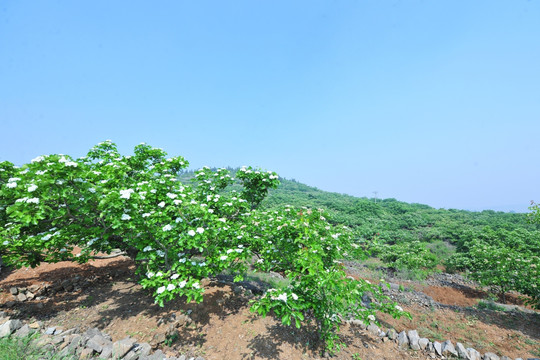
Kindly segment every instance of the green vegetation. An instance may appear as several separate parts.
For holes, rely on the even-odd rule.
[[[530,214],[496,212],[490,210],[479,212],[450,209],[435,209],[426,205],[405,203],[392,199],[379,199],[358,198],[347,195],[326,192],[289,180],[281,179],[282,183],[279,188],[272,190],[262,205],[270,209],[285,203],[325,209],[329,214],[329,221],[336,225],[345,225],[351,228],[355,242],[380,259],[394,274],[413,279],[420,279],[434,271],[437,265],[444,265],[448,271],[465,271],[470,278],[490,288],[504,300],[504,293],[513,290],[529,296],[528,301],[532,306],[540,307],[540,277],[538,272],[540,248],[540,207],[533,202]]]
[[[65,155],[41,156],[19,168],[8,162],[0,163],[0,255],[9,266],[36,266],[43,262],[71,261],[86,262],[97,252],[109,252],[118,247],[136,261],[140,284],[152,292],[156,302],[160,304],[178,297],[201,302],[204,291],[200,282],[203,278],[231,271],[238,282],[247,274],[278,272],[285,281],[279,281],[260,298],[252,301],[252,310],[263,316],[274,314],[285,324],[299,327],[311,321],[316,322],[324,350],[334,351],[340,348],[338,333],[342,317],[355,317],[367,323],[375,320],[375,311],[386,312],[395,317],[409,316],[382,294],[381,286],[347,277],[340,260],[347,259],[365,260],[370,255],[379,259],[369,261],[374,267],[380,260],[391,272],[412,278],[423,278],[443,263],[450,270],[467,272],[470,277],[502,294],[513,289],[529,296],[531,305],[539,307],[539,290],[540,218],[538,206],[533,205],[531,215],[488,211],[478,212],[438,209],[418,204],[409,204],[392,199],[376,200],[326,192],[289,180],[280,181],[275,173],[250,168],[232,169],[211,169],[206,167],[195,172],[184,172],[188,164],[182,157],[166,158],[165,151],[142,144],[135,147],[135,156],[121,156],[112,142],[104,142],[91,149],[87,156],[75,160]],[[367,293],[374,299],[369,309],[357,300]],[[75,245],[83,250],[79,255],[71,253]]]
[[[0,360],[19,360],[23,359],[28,360],[74,360],[74,357],[60,357],[52,352],[43,347],[36,345],[35,339],[38,339],[38,335],[31,335],[33,336],[19,337],[12,336],[0,338]]]
[[[259,206],[269,191],[279,185],[277,173],[242,167],[232,177],[227,169],[212,169],[205,167],[194,173],[191,183],[179,181],[178,174],[189,165],[181,156],[168,158],[163,150],[144,144],[136,145],[133,156],[122,156],[112,142],[106,141],[92,148],[85,157],[74,159],[67,155],[40,156],[19,168],[7,162],[0,163],[0,254],[8,266],[38,266],[41,262],[76,261],[84,264],[97,252],[110,252],[117,247],[135,261],[140,284],[151,292],[157,304],[181,297],[201,303],[205,290],[201,284],[202,279],[220,274],[225,270],[232,271],[239,282],[250,267],[259,272],[278,273],[288,280],[252,301],[251,310],[261,315],[274,314],[286,325],[316,324],[323,349],[332,352],[339,350],[341,343],[338,334],[342,319],[351,317],[374,323],[376,311],[388,313],[394,317],[410,316],[386,296],[379,285],[347,277],[340,260],[365,258],[365,249],[353,241],[353,234],[347,227],[329,223],[323,210],[282,206],[266,209]],[[358,300],[368,292],[374,300],[368,307]],[[73,253],[76,246],[82,252]]]

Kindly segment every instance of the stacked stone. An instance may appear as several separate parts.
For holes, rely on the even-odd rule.
[[[513,360],[506,356],[499,356],[493,353],[488,352],[483,355],[473,348],[467,348],[459,342],[455,345],[449,340],[442,342],[435,341],[431,342],[429,339],[419,337],[417,330],[403,331],[399,333],[394,329],[388,329],[386,332],[381,330],[376,324],[365,325],[361,320],[354,320],[346,321],[351,325],[360,327],[365,330],[370,334],[382,338],[382,342],[393,341],[397,343],[399,349],[406,350],[411,349],[415,351],[422,351],[427,353],[432,358],[440,357],[441,358],[456,358],[468,360]],[[539,358],[527,358],[527,360],[540,360]],[[521,357],[514,360],[523,360]]]
[[[19,320],[6,318],[4,313],[0,311],[0,338],[9,336],[24,337],[31,335],[37,332],[41,333],[34,341],[35,345],[40,347],[49,352],[56,354],[61,358],[72,356],[82,360],[89,359],[148,360],[205,360],[201,357],[186,357],[186,355],[181,355],[178,357],[168,357],[160,350],[153,352],[150,344],[146,343],[138,343],[135,339],[128,337],[118,341],[113,342],[110,336],[95,328],[88,329],[86,332],[82,333],[76,328],[65,330],[56,327],[42,328],[39,323],[25,324]]]

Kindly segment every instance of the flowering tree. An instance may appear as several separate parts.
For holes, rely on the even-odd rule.
[[[86,262],[98,252],[110,253],[115,248],[121,249],[136,262],[141,285],[150,290],[158,305],[182,295],[188,301],[201,301],[204,291],[201,280],[227,270],[237,274],[235,280],[240,280],[250,265],[259,271],[275,271],[286,277],[290,285],[283,288],[268,290],[266,294],[252,303],[252,310],[264,316],[271,312],[280,318],[284,324],[300,327],[302,323],[316,321],[324,347],[331,351],[340,347],[337,332],[344,317],[352,317],[372,322],[376,311],[388,312],[394,316],[408,315],[383,295],[380,286],[347,277],[339,260],[351,256],[361,256],[361,249],[352,242],[348,229],[336,229],[327,222],[322,211],[286,207],[270,212],[259,211],[257,206],[270,189],[279,186],[278,175],[243,166],[235,176],[242,186],[241,192],[224,190],[235,181],[226,169],[211,170],[208,166],[197,171],[193,184],[182,184],[176,177],[189,163],[181,157],[167,158],[164,151],[145,144],[136,145],[133,156],[121,156],[112,142],[106,141],[92,148],[85,157],[74,159],[66,155],[40,156],[20,168],[8,162],[0,163],[0,254],[9,266],[36,266],[43,262],[71,261]],[[364,307],[360,299],[368,291],[374,300],[369,308]]]
[[[540,261],[538,254],[538,249],[540,245],[531,243],[524,246],[515,232],[502,231],[507,237],[501,238],[493,236],[482,239],[474,239],[468,242],[465,247],[467,251],[454,254],[446,263],[448,270],[466,270],[470,278],[485,286],[490,286],[505,302],[505,293],[513,290],[529,296],[525,302],[536,308],[540,308],[540,277],[539,273]]]

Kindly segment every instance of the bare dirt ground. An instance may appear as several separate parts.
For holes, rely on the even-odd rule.
[[[126,258],[120,258],[93,261],[84,265],[71,263],[43,264],[35,269],[23,268],[12,271],[3,269],[0,275],[0,307],[10,315],[28,321],[42,321],[45,326],[58,326],[66,329],[79,326],[82,330],[95,326],[110,335],[114,341],[130,336],[141,342],[148,342],[171,356],[182,354],[200,355],[207,359],[321,359],[315,329],[309,326],[299,329],[284,326],[272,317],[262,318],[250,312],[248,297],[235,293],[230,285],[209,279],[204,285],[208,289],[202,304],[187,303],[181,299],[168,303],[162,308],[153,303],[151,295],[135,282],[134,263]],[[429,286],[416,284],[418,289],[443,305],[432,307],[421,306],[412,302],[401,305],[413,315],[413,320],[404,319],[396,320],[384,315],[378,316],[382,327],[393,327],[400,330],[418,329],[420,335],[431,340],[459,342],[483,352],[491,351],[501,355],[526,358],[540,355],[540,313],[507,312],[480,310],[473,307],[486,293],[474,288]],[[427,359],[427,354],[398,349],[395,343],[382,341],[355,327],[344,325],[340,334],[347,347],[336,355],[335,359]],[[49,285],[52,290],[67,279],[74,279],[75,287],[67,291],[60,289],[56,294],[22,302],[13,302],[14,298],[9,291],[11,287],[27,287],[33,285]],[[171,336],[172,323],[180,324],[177,336]]]

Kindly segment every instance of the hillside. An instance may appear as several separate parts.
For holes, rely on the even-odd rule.
[[[538,225],[528,224],[526,214],[512,214],[489,211],[479,212],[437,209],[422,204],[409,204],[392,199],[376,200],[326,192],[283,178],[282,183],[259,205],[260,213],[276,221],[290,215],[303,218],[298,224],[301,231],[275,237],[271,232],[285,227],[286,231],[296,231],[293,225],[270,225],[254,238],[264,244],[303,238],[311,220],[326,222],[313,231],[313,242],[298,249],[312,254],[339,246],[347,227],[353,241],[340,256],[328,261],[340,271],[326,271],[322,268],[306,271],[307,262],[296,269],[310,275],[342,273],[341,279],[368,285],[370,290],[359,293],[341,291],[366,309],[378,306],[380,298],[396,302],[389,307],[409,312],[413,318],[394,319],[390,314],[377,313],[368,317],[369,323],[346,314],[335,319],[343,325],[338,336],[348,346],[335,355],[337,359],[419,359],[440,357],[450,343],[486,354],[485,359],[499,359],[488,353],[525,358],[540,355],[539,311],[538,276],[540,246]],[[85,331],[86,337],[104,334],[108,344],[130,337],[129,344],[147,342],[125,358],[133,359],[141,355],[142,347],[156,352],[151,358],[170,359],[197,357],[201,359],[320,359],[323,355],[312,310],[303,311],[306,320],[300,329],[284,325],[275,312],[266,317],[255,316],[250,310],[253,299],[263,299],[278,288],[289,289],[294,279],[286,270],[260,269],[253,254],[245,258],[244,281],[232,282],[238,273],[229,266],[199,280],[206,292],[201,303],[196,304],[183,295],[159,308],[151,291],[136,283],[141,279],[151,278],[155,274],[136,272],[137,263],[120,250],[115,250],[115,257],[76,264],[72,262],[42,263],[35,268],[7,269],[0,274],[0,317],[19,319],[40,329],[45,334],[59,328],[76,334],[46,337],[47,345],[56,351],[68,351],[72,337]],[[215,196],[233,199],[240,198],[231,191],[243,191],[236,184]],[[83,345],[74,351],[97,356],[104,349]],[[266,251],[281,260],[294,253],[295,244],[283,251]],[[244,237],[222,233],[211,239],[239,240]],[[340,281],[329,277],[321,294],[328,295],[327,290]],[[332,228],[325,217],[335,226],[336,233],[323,239],[324,231]],[[328,215],[313,211],[303,211],[301,207],[324,208]],[[291,204],[298,210],[284,209],[275,216],[274,210]],[[198,269],[202,254],[189,263]],[[227,254],[243,252],[244,240],[238,250],[227,250]],[[286,304],[293,304],[299,297],[293,293]],[[180,180],[189,180],[193,174],[185,173]],[[182,234],[193,237],[197,232],[188,230]],[[154,202],[150,207],[163,207],[165,203]],[[81,248],[75,248],[73,256],[81,255]],[[416,348],[415,337],[425,347]],[[211,187],[204,178],[199,184]],[[174,199],[176,194],[167,193],[167,198]],[[384,296],[377,298],[376,291],[381,291]],[[404,339],[410,340],[410,346],[403,344]]]

